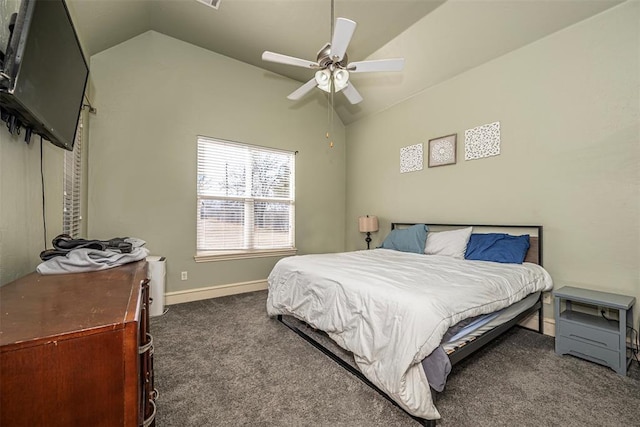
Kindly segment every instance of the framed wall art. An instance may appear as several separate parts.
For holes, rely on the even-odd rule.
[[[456,163],[456,144],[457,134],[453,134],[429,140],[428,145],[428,167],[433,167],[454,164]]]
[[[409,146],[402,147],[400,151],[400,173],[405,173],[410,172],[419,171],[423,169],[423,147],[422,143]]]

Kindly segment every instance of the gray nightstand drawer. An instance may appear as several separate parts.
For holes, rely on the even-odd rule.
[[[620,335],[618,334],[587,326],[567,321],[561,319],[558,325],[558,329],[559,335],[611,350],[618,351],[620,347]]]
[[[563,337],[556,341],[556,353],[561,354],[568,354],[591,361],[595,363],[606,365],[617,371],[621,368],[620,361],[619,352],[586,343],[572,338]]]

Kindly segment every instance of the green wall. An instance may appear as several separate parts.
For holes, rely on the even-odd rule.
[[[167,256],[168,292],[265,279],[277,257],[195,264],[195,190],[196,134],[297,151],[297,245],[300,253],[363,249],[365,239],[357,230],[357,216],[372,213],[381,218],[381,231],[373,235],[375,245],[381,242],[392,220],[409,221],[499,223],[539,223],[545,226],[545,265],[558,285],[571,284],[634,295],[640,299],[640,132],[638,123],[640,100],[639,2],[628,2],[431,88],[391,108],[350,125],[345,131],[336,119],[336,147],[330,150],[325,141],[327,107],[321,95],[293,104],[285,98],[299,83],[151,31],[91,58],[92,102],[99,112],[84,122],[89,128],[89,198],[88,237],[102,239],[124,234],[144,238],[152,253]],[[0,285],[33,271],[44,246],[41,197],[39,137],[27,145],[0,126]],[[399,174],[399,148],[456,132],[458,136],[458,164],[404,174]],[[46,142],[43,146],[48,240],[60,232],[63,151]],[[464,130],[495,121],[502,122],[502,154],[494,158],[464,161]],[[188,281],[179,281],[180,271],[189,271]]]
[[[196,137],[201,135],[300,152],[296,155],[296,245],[300,253],[343,251],[344,247],[345,177],[344,129],[339,119],[335,120],[336,135],[334,148],[329,148],[324,136],[327,128],[327,108],[325,98],[317,94],[297,104],[285,99],[300,83],[152,31],[150,31],[91,57],[93,102],[99,113],[91,118],[89,165],[89,235],[95,238],[134,236],[145,240],[152,254],[167,256],[167,292],[187,290],[266,279],[276,261],[276,257],[202,263],[195,263],[196,237]],[[189,280],[180,281],[180,271],[187,271]]]
[[[40,137],[34,134],[29,145],[24,142],[24,128],[21,135],[9,135],[3,121],[0,130],[0,285],[3,285],[33,271],[40,261],[39,255],[45,246],[42,206],[42,188],[40,170]],[[50,240],[62,231],[62,192],[63,150],[44,140],[42,144],[43,154],[43,173],[45,184],[45,198],[47,230],[47,246],[51,247]]]
[[[42,188],[40,150],[41,144],[39,136],[34,134],[28,146],[24,141],[24,128],[20,135],[10,135],[3,123],[0,127],[0,286],[5,284],[33,271],[40,261],[39,254],[43,249],[52,247],[51,240],[62,232],[63,194],[64,150],[42,139],[42,175],[44,179],[45,213],[47,236],[45,241],[42,207]],[[81,221],[81,236],[86,236],[86,221]],[[88,113],[83,111],[85,130],[88,130]],[[86,148],[83,152],[84,171],[82,176],[86,177]],[[86,218],[86,202],[81,207],[82,216]],[[83,194],[86,199],[86,179],[83,178]],[[86,147],[86,133],[83,141]]]
[[[382,229],[374,235],[374,244],[379,244],[389,230],[390,221],[504,224],[542,224],[544,228],[544,263],[558,287],[570,284],[633,295],[640,299],[640,139],[639,135],[640,99],[640,2],[628,2],[430,88],[385,111],[347,126],[347,172],[346,246],[349,251],[364,247],[363,236],[358,232],[356,218],[364,214],[379,215]],[[419,143],[457,132],[457,164],[427,169],[407,174],[399,174],[399,152],[401,147]],[[501,155],[479,160],[464,161],[464,130],[496,121],[501,122]]]
[[[45,220],[43,220],[43,192],[41,180],[40,137],[34,134],[28,146],[24,141],[24,128],[19,136],[9,134],[4,123],[0,121],[0,286],[10,282],[33,271],[40,261],[39,254],[46,247],[51,248],[51,240],[62,232],[64,151],[43,139],[42,146],[42,174],[44,178]],[[0,0],[0,46],[5,46],[9,35],[7,26],[10,15],[18,10],[21,1],[15,0]],[[86,217],[86,179],[83,178],[83,195],[82,213]],[[84,110],[85,131],[89,127],[88,113]],[[83,176],[86,177],[86,148],[83,154],[84,164]],[[86,235],[86,223],[81,223],[82,236]],[[44,235],[45,221],[47,230],[46,240]],[[86,147],[86,132],[83,140]]]

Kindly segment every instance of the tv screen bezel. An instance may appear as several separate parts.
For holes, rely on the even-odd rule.
[[[84,65],[84,76],[82,95],[79,99],[77,108],[78,114],[75,120],[73,137],[69,142],[57,132],[47,127],[45,118],[29,110],[14,93],[16,86],[16,80],[19,75],[22,59],[25,54],[25,49],[29,34],[33,16],[37,3],[41,1],[53,1],[51,0],[22,0],[16,21],[12,37],[7,48],[3,73],[9,78],[8,88],[0,90],[0,104],[4,110],[17,118],[21,126],[40,135],[55,145],[72,152],[77,132],[77,128],[82,108],[89,75],[89,67],[80,43],[77,32],[65,0],[54,0],[60,2],[64,9],[68,23],[74,35],[75,45]]]

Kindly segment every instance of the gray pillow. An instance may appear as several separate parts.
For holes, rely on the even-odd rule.
[[[396,229],[391,231],[387,236],[383,242],[381,248],[396,250],[406,252],[410,252],[424,254],[425,245],[426,241],[428,228],[425,224],[417,224],[405,229]]]

